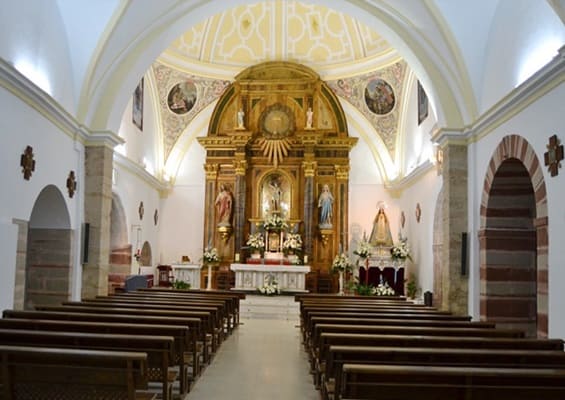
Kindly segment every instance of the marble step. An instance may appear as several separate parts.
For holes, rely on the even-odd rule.
[[[270,296],[248,295],[246,299],[241,301],[240,306],[240,318],[275,319],[291,320],[298,321],[299,319],[299,304],[294,301],[294,297],[281,295],[277,296]]]

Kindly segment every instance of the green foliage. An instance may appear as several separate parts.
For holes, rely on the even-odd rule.
[[[374,295],[375,291],[375,287],[373,285],[367,284],[359,284],[359,283],[355,285],[355,292],[357,295],[364,296],[370,296]]]
[[[406,294],[408,298],[412,298],[412,299],[416,297],[419,291],[415,277],[411,277],[406,283]]]
[[[174,280],[172,284],[173,289],[178,290],[189,290],[191,287],[192,286],[188,283],[184,281],[180,280]]]

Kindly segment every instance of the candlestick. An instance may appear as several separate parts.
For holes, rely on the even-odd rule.
[[[240,260],[240,255],[239,253],[235,253],[235,262],[239,262]]]
[[[303,261],[305,265],[308,263],[308,256],[306,255],[304,255],[304,261]]]

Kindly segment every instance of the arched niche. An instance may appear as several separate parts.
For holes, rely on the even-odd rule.
[[[66,202],[62,194],[56,186],[48,185],[40,193],[34,204],[30,217],[27,243],[24,300],[24,308],[31,309],[38,306],[51,305],[57,305],[69,299],[71,292],[70,286],[72,269],[71,246],[73,235],[70,225],[70,218]]]

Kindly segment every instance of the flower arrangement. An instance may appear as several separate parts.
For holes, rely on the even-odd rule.
[[[333,271],[344,272],[350,271],[352,267],[350,262],[349,259],[345,253],[337,254],[333,261],[332,265],[332,269]]]
[[[140,249],[136,249],[138,250],[134,253],[134,257],[137,262],[139,262],[141,258],[141,251]]]
[[[369,258],[371,255],[372,246],[370,245],[368,241],[364,238],[358,245],[356,250],[353,251],[353,253],[361,258]]]
[[[289,228],[287,224],[280,216],[273,214],[263,222],[263,225],[264,229],[269,230],[279,229],[280,230]]]
[[[253,250],[256,251],[260,251],[264,249],[265,245],[264,238],[262,234],[258,232],[249,235],[246,244],[248,246]]]
[[[393,296],[396,294],[393,288],[390,287],[386,281],[385,283],[381,283],[375,288],[374,295],[381,296]]]
[[[291,233],[287,234],[285,239],[283,243],[283,250],[286,250],[299,251],[302,249],[302,245],[303,243],[300,234],[296,233]]]
[[[205,248],[202,259],[205,263],[209,264],[210,263],[215,263],[220,261],[218,254],[217,249],[209,246]]]
[[[264,278],[264,282],[263,286],[257,288],[258,292],[262,294],[271,296],[272,295],[280,294],[280,289],[276,280],[271,274],[269,274]]]
[[[409,248],[407,244],[407,239],[405,238],[400,238],[400,243],[396,245],[393,246],[390,250],[392,260],[397,261],[404,261],[407,259],[412,260],[410,255]]]

